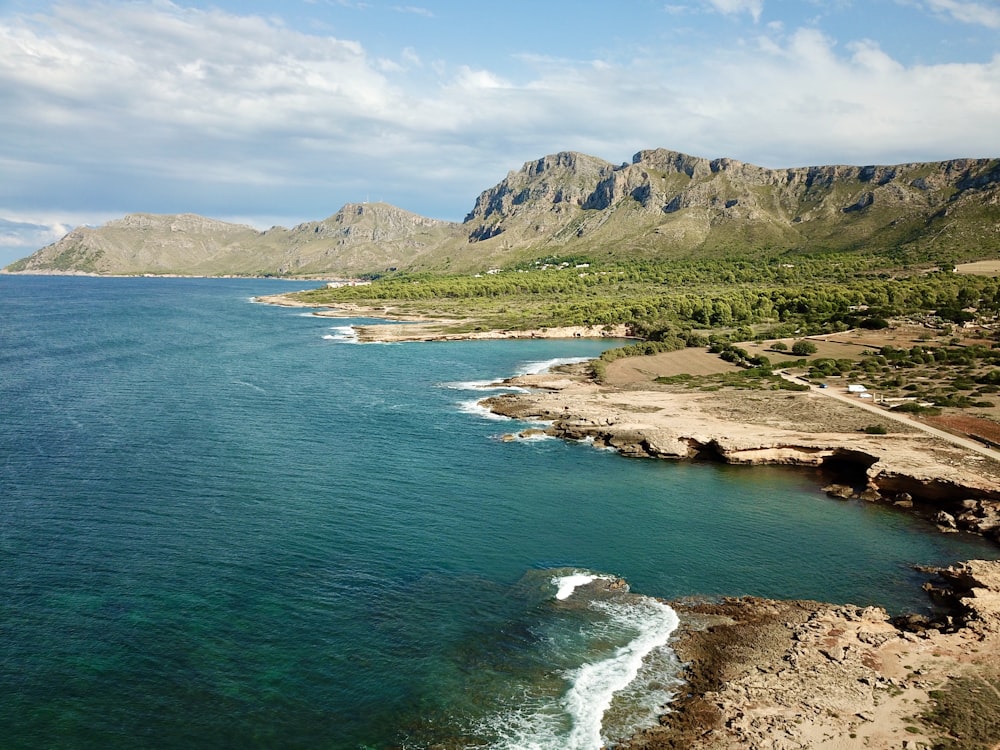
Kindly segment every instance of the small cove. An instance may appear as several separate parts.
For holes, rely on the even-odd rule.
[[[631,460],[586,445],[550,440],[501,442],[513,426],[462,409],[484,392],[458,386],[505,377],[553,358],[596,356],[609,342],[572,340],[355,345],[341,328],[350,322],[303,316],[301,311],[249,304],[250,297],[296,287],[268,280],[115,279],[0,277],[0,404],[0,494],[3,512],[0,537],[5,595],[0,637],[7,667],[0,678],[0,716],[8,747],[382,747],[469,743],[560,742],[566,717],[533,723],[558,705],[570,671],[640,637],[581,592],[561,605],[552,578],[577,570],[624,577],[636,594],[662,598],[740,594],[878,604],[896,612],[927,607],[913,564],[937,565],[971,557],[998,557],[996,548],[975,537],[938,534],[930,524],[892,509],[828,499],[812,471]],[[603,637],[556,654],[552,645],[583,622]]]

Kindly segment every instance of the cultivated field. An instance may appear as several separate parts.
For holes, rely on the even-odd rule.
[[[924,420],[935,426],[953,433],[977,438],[994,445],[1000,446],[1000,424],[992,420],[979,417],[956,414],[951,414],[934,417],[928,417]]]

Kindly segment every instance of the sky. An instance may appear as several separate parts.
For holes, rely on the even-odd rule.
[[[0,0],[0,266],[29,254],[80,225],[97,225],[130,213],[194,213],[264,229],[326,218],[347,202],[384,201],[425,216],[462,221],[480,193],[532,159],[570,149],[622,164],[640,149],[665,148],[707,158],[727,157],[771,168],[833,164],[890,164],[968,157],[1000,157],[1000,0],[511,0],[483,3],[465,0]]]

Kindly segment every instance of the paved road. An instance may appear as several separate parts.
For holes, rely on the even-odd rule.
[[[993,459],[1000,461],[1000,451],[988,447],[976,441],[958,436],[911,418],[905,414],[895,413],[875,405],[863,399],[838,392],[831,388],[821,388],[785,371],[779,371],[782,377],[792,382],[809,385],[811,390],[822,395],[874,413],[884,418],[893,420],[906,424],[965,449],[970,450]]]

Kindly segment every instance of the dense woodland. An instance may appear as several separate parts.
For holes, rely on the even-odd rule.
[[[524,266],[471,276],[401,275],[376,278],[370,285],[315,290],[301,295],[302,300],[317,303],[350,302],[383,306],[389,302],[400,311],[421,312],[475,318],[476,327],[489,328],[625,324],[635,336],[648,340],[700,345],[706,332],[739,340],[836,331],[856,327],[884,328],[888,319],[899,316],[932,315],[943,324],[964,322],[974,315],[994,317],[1000,308],[1000,278],[955,274],[950,262],[921,267],[900,266],[892,257],[846,254],[818,257],[689,261],[664,263],[633,261],[599,263],[584,257],[554,258]]]

